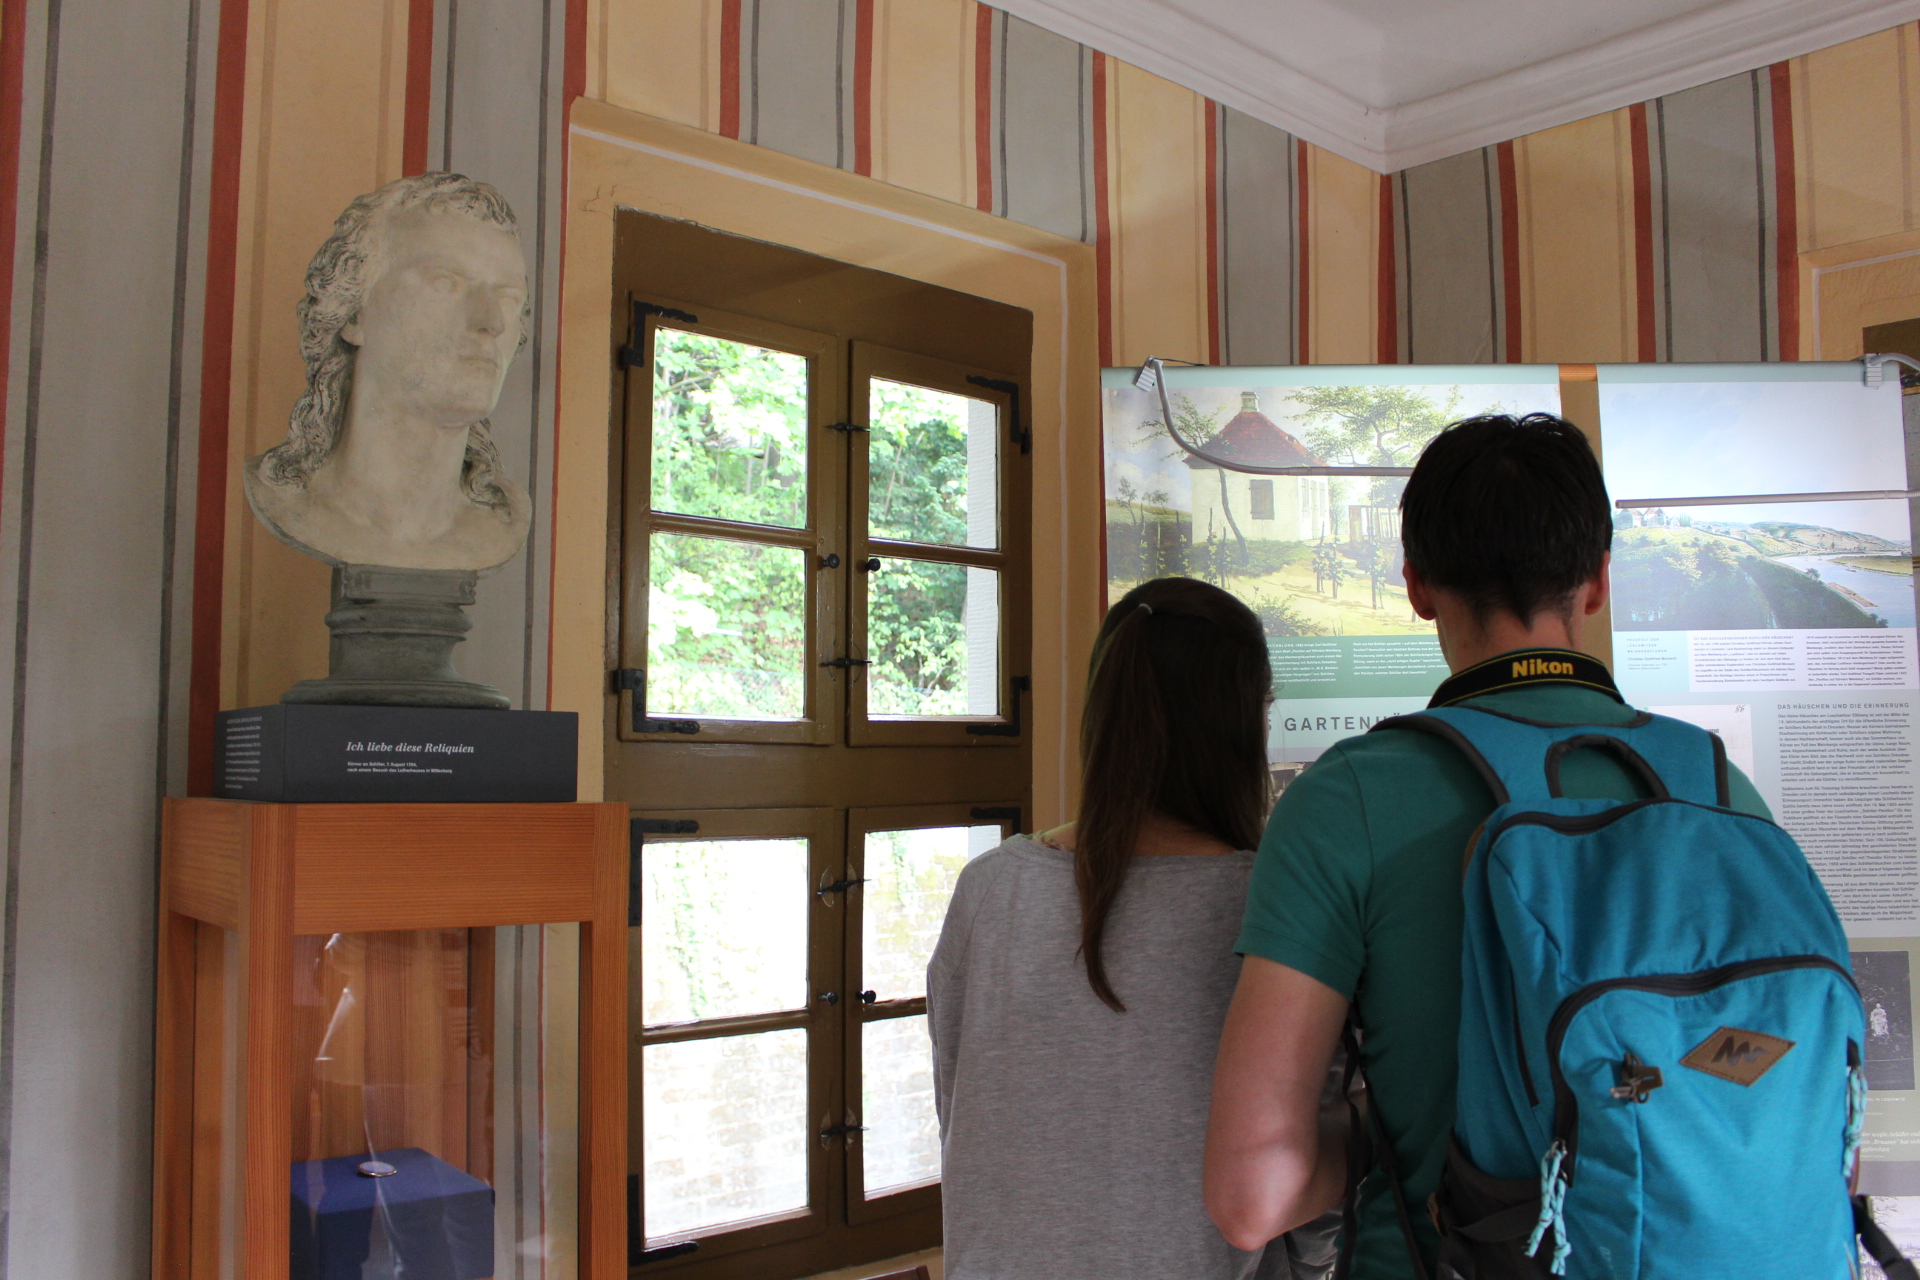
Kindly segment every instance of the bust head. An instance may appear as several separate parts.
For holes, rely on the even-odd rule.
[[[505,475],[486,420],[497,402],[509,364],[524,342],[529,293],[515,216],[495,188],[455,174],[431,173],[399,180],[354,200],[308,267],[305,294],[297,308],[308,387],[293,408],[286,442],[248,461],[245,486],[256,513],[281,540],[329,562],[424,568],[489,569],[509,560],[524,539],[529,517],[528,497]]]

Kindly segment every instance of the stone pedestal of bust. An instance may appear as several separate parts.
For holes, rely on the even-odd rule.
[[[524,341],[528,291],[524,259],[513,214],[497,190],[459,175],[432,173],[391,183],[351,203],[309,267],[298,317],[309,386],[292,413],[287,442],[247,461],[244,485],[254,514],[279,540],[334,567],[329,676],[296,684],[281,701],[424,706],[507,707],[504,693],[457,676],[451,653],[471,625],[461,610],[474,600],[475,583],[516,555],[530,526],[527,492],[506,475],[487,428],[509,365]]]

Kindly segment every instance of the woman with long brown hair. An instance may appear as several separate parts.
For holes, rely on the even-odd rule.
[[[969,864],[959,879],[927,978],[944,1164],[945,1274],[952,1280],[1228,1280],[1289,1274],[1284,1245],[1251,1255],[1230,1247],[1207,1218],[1200,1187],[1211,1068],[1240,963],[1234,952],[1252,861],[1271,799],[1265,748],[1271,677],[1263,629],[1248,607],[1220,589],[1190,579],[1168,578],[1143,583],[1111,608],[1096,639],[1081,730],[1082,786],[1076,822],[1033,836],[1016,836]]]

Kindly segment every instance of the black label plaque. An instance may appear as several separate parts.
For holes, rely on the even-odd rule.
[[[279,704],[220,712],[217,725],[215,795],[222,798],[278,802],[361,803],[428,802],[573,802],[577,796],[577,717],[576,713],[309,704]]]

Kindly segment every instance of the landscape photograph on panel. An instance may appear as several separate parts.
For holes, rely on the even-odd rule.
[[[1906,501],[1881,500],[1713,505],[1671,504],[1616,510],[1613,558],[1614,630],[1619,631],[1712,631],[1913,628],[1915,620],[1910,519]],[[1646,372],[1608,366],[1601,373],[1601,402],[1607,481],[1614,498],[1627,500],[1905,489],[1906,471],[1897,388],[1867,389],[1850,366],[1815,381],[1687,381],[1684,367],[1670,371],[1671,382],[1623,381]],[[1811,366],[1802,373],[1823,373],[1834,366]]]

